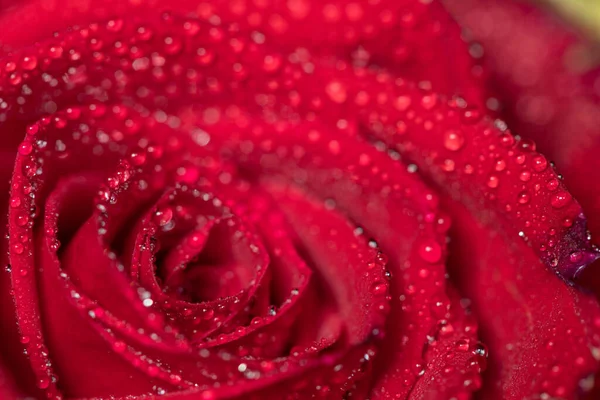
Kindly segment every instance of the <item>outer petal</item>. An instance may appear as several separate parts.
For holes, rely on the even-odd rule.
[[[590,228],[597,244],[600,225],[599,193],[596,185],[590,184],[598,179],[597,149],[600,149],[600,134],[598,117],[600,109],[596,83],[600,75],[594,57],[594,44],[573,30],[547,10],[512,1],[476,0],[462,1],[446,0],[448,7],[484,47],[487,63],[493,75],[496,90],[504,106],[503,112],[511,125],[523,135],[534,138],[549,157],[557,161],[567,185],[581,203],[589,218]],[[580,280],[581,284],[590,287],[598,294],[600,286],[597,266],[595,265],[584,273]]]
[[[27,339],[22,339],[17,326],[14,301],[11,295],[11,273],[12,269],[8,259],[8,241],[6,237],[7,215],[3,214],[0,220],[2,235],[0,242],[0,253],[1,263],[4,267],[0,273],[0,325],[2,329],[0,333],[0,340],[4,345],[0,347],[0,358],[10,369],[14,376],[7,375],[8,371],[4,371],[7,392],[12,387],[13,379],[22,387],[35,388],[36,379],[27,362],[22,355]],[[11,171],[14,165],[14,154],[8,151],[0,153],[0,192],[4,194],[0,199],[0,210],[7,210],[9,206],[9,188]]]
[[[545,396],[561,398],[576,398],[577,394],[590,390],[590,376],[597,368],[600,357],[600,308],[594,298],[566,285],[545,269],[532,250],[521,243],[513,241],[505,233],[483,226],[462,206],[450,200],[445,206],[460,222],[451,229],[450,259],[451,272],[456,278],[462,292],[471,299],[474,312],[481,324],[481,335],[490,349],[490,359],[481,394],[485,399],[530,398],[541,398]]]
[[[1,398],[6,399],[15,399],[23,396],[22,394],[17,388],[13,381],[11,374],[6,370],[5,366],[2,366],[0,372],[0,394]]]
[[[483,45],[486,63],[492,75],[492,84],[495,94],[501,102],[501,111],[513,131],[535,140],[544,154],[557,163],[570,189],[583,205],[589,217],[591,230],[595,232],[600,229],[597,186],[588,184],[596,178],[597,168],[594,148],[600,145],[600,100],[598,96],[597,85],[600,74],[594,54],[597,52],[593,42],[574,30],[548,10],[523,2],[490,0],[470,0],[464,1],[446,0],[445,3],[475,39]]]
[[[320,1],[316,0],[270,0],[257,2],[246,0],[218,0],[202,2],[184,0],[173,3],[163,0],[135,1],[123,0],[108,0],[100,4],[77,0],[66,0],[59,3],[42,0],[27,0],[18,7],[7,7],[0,16],[0,26],[22,26],[35,25],[38,29],[6,30],[0,33],[0,42],[9,48],[18,48],[46,38],[70,25],[85,25],[102,19],[128,16],[169,11],[194,14],[204,20],[232,23],[249,33],[253,31],[266,36],[274,52],[288,53],[299,47],[307,47],[311,53],[352,59],[359,66],[370,64],[382,66],[434,88],[441,93],[458,93],[470,100],[483,103],[485,98],[480,81],[482,70],[471,56],[460,34],[459,27],[437,1],[404,0],[372,2],[368,4],[347,0]],[[276,56],[274,65],[280,62]]]

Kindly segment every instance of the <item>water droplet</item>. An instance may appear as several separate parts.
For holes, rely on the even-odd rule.
[[[576,263],[580,262],[583,258],[583,254],[580,252],[574,252],[570,254],[569,259],[570,262],[575,264]]]
[[[177,37],[172,36],[168,36],[163,39],[164,46],[163,44],[163,46],[164,52],[169,55],[174,55],[180,52],[182,48],[182,40]]]
[[[563,191],[560,191],[552,196],[551,201],[551,203],[552,207],[557,208],[562,208],[566,206],[571,200],[572,199],[571,195],[567,192]]]
[[[499,172],[500,172],[506,169],[506,162],[502,159],[497,159],[495,163],[495,165],[494,169]]]
[[[412,102],[410,97],[408,96],[398,96],[394,102],[394,104],[395,108],[400,111],[405,111],[410,107],[411,103]]]
[[[345,102],[347,98],[347,90],[345,86],[341,82],[337,81],[333,81],[326,85],[325,89],[326,93],[333,102],[340,104]]]
[[[489,354],[487,347],[483,344],[483,343],[479,342],[474,346],[473,351],[473,353],[478,356],[481,357],[487,358]]]
[[[519,178],[521,181],[526,182],[530,180],[531,178],[531,174],[529,171],[525,170],[520,173]]]
[[[444,133],[444,147],[451,151],[456,151],[460,150],[463,146],[465,141],[464,137],[462,133],[458,131],[451,130]]]
[[[12,208],[16,208],[20,206],[21,205],[21,201],[19,197],[12,197],[10,201],[10,205]]]
[[[461,120],[466,124],[473,124],[478,122],[482,118],[482,114],[479,110],[479,109],[472,107],[468,107],[463,110],[461,117]]]
[[[38,388],[43,389],[47,389],[49,386],[50,382],[49,378],[45,377],[41,377],[43,378],[39,378],[37,384]]]
[[[130,155],[130,159],[132,164],[138,166],[139,166],[145,163],[146,159],[146,154],[145,150],[141,149],[140,150],[132,152]]]
[[[146,27],[142,26],[140,26],[139,28],[138,26],[136,33],[136,37],[141,41],[146,41],[150,39],[153,35],[153,34],[152,30]]]
[[[157,210],[154,215],[154,222],[160,226],[165,226],[171,222],[173,217],[173,212],[171,208],[169,207],[165,207]]]
[[[546,169],[548,164],[546,159],[543,155],[539,154],[535,155],[532,159],[533,169],[538,172],[542,172]]]
[[[30,71],[35,69],[37,65],[37,59],[35,56],[31,55],[30,56],[26,56],[22,59],[21,66],[24,70]]]
[[[272,73],[276,72],[281,67],[282,61],[281,57],[277,55],[266,55],[263,61],[263,69],[265,72]]]
[[[39,125],[38,124],[35,124],[28,126],[26,130],[27,134],[28,135],[32,136],[38,133],[39,129]]]
[[[509,148],[513,146],[515,142],[515,140],[513,136],[509,133],[503,133],[501,134],[500,135],[500,141],[503,146],[507,148]]]
[[[549,191],[553,191],[557,189],[559,185],[559,181],[553,177],[546,182],[546,187]]]
[[[196,52],[195,61],[198,65],[204,66],[208,66],[209,65],[213,62],[215,57],[215,53],[212,50],[204,48],[198,48]]]
[[[379,282],[375,282],[371,287],[371,293],[373,293],[375,295],[381,295],[386,293],[387,291],[387,285],[384,283]]]
[[[122,19],[114,19],[107,22],[106,27],[109,32],[118,32],[122,29],[124,24]]]
[[[24,249],[22,244],[20,243],[16,243],[12,245],[12,249],[13,253],[18,254],[23,254]]]
[[[338,155],[340,152],[341,151],[339,142],[337,140],[333,140],[329,142],[328,148],[330,152],[334,155]]]
[[[53,45],[49,47],[48,51],[48,55],[53,59],[58,59],[62,57],[64,51],[62,47],[58,45]]]
[[[495,175],[491,175],[488,179],[487,184],[488,187],[493,188],[497,188],[499,184],[499,178],[496,176]]]
[[[437,101],[438,101],[437,97],[434,93],[430,95],[426,95],[422,97],[421,102],[421,106],[426,110],[432,110],[437,105]]]
[[[468,339],[461,339],[456,342],[456,348],[461,351],[465,352],[469,351],[470,347],[470,343]]]
[[[521,204],[525,204],[529,203],[530,199],[530,196],[528,192],[526,191],[522,191],[518,196],[518,202]]]
[[[126,344],[122,341],[115,341],[113,344],[113,348],[115,352],[120,353],[124,352],[126,348]]]
[[[529,139],[521,138],[521,139],[518,143],[518,147],[524,152],[533,152],[537,149],[536,148],[535,142]]]
[[[21,143],[18,150],[19,154],[23,155],[23,156],[31,154],[31,153],[33,149],[32,143],[27,141],[25,141]]]
[[[386,265],[388,261],[388,256],[383,253],[379,252],[376,257],[376,261],[381,265]]]
[[[187,36],[195,36],[200,30],[200,25],[197,21],[193,20],[189,20],[184,22],[183,26],[184,32]]]
[[[24,212],[20,212],[17,214],[16,223],[17,225],[22,227],[23,226],[27,225],[29,221],[29,216]]]
[[[22,82],[22,78],[21,74],[17,72],[13,72],[9,77],[9,81],[12,85],[16,86],[20,84]]]
[[[16,70],[16,63],[9,61],[4,66],[4,71],[8,73],[12,72]]]
[[[422,259],[429,263],[436,263],[440,261],[442,256],[442,249],[440,245],[433,241],[429,241],[419,246],[419,254]]]

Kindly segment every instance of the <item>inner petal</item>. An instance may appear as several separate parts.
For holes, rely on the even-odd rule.
[[[249,268],[255,256],[244,242],[236,230],[240,228],[240,222],[234,218],[230,217],[210,221],[184,238],[181,244],[167,254],[159,267],[159,272],[164,282],[163,289],[168,293],[182,300],[194,303],[214,300],[225,297],[234,296],[252,284],[255,277],[253,269]]]
[[[355,233],[355,229],[345,217],[305,193],[293,187],[284,187],[269,185],[268,190],[272,193],[296,232],[300,244],[308,256],[313,261],[315,268],[327,287],[322,289],[334,294],[339,315],[345,324],[350,343],[355,344],[363,342],[376,330],[383,327],[388,308],[386,296],[388,291],[388,283],[385,277],[385,262],[376,249],[376,244],[369,245],[366,239]]]
[[[253,302],[258,295],[268,296],[268,292],[263,294],[259,289],[266,283],[269,257],[257,233],[253,228],[231,213],[219,198],[210,193],[183,186],[178,189],[167,192],[144,217],[136,230],[136,239],[132,250],[131,272],[139,271],[139,281],[150,290],[152,304],[160,308],[195,340],[203,338],[220,328],[236,321],[247,318]],[[228,271],[230,280],[238,281],[237,287],[227,288],[222,276]],[[199,281],[203,277],[211,279],[205,282]],[[218,286],[206,285],[217,282]]]

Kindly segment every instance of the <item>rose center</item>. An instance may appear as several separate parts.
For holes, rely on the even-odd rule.
[[[254,283],[255,275],[252,267],[255,256],[252,249],[253,247],[239,229],[240,221],[232,217],[225,217],[212,220],[188,234],[176,248],[166,253],[158,268],[158,275],[163,281],[163,290],[170,295],[180,300],[193,303],[205,302],[235,295]]]

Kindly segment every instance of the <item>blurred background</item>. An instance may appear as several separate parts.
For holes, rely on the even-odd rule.
[[[575,24],[587,30],[589,34],[595,36],[596,39],[600,39],[600,1],[596,0],[536,0],[539,2],[548,6],[552,7],[566,18],[571,20]]]

